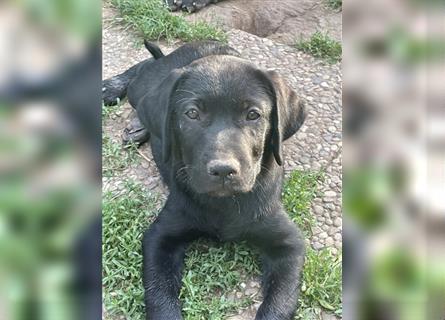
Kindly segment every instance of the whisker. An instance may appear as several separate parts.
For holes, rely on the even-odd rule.
[[[183,92],[191,94],[195,97],[197,97],[197,94],[191,91],[186,90],[182,89],[178,89],[175,91],[179,92]]]
[[[191,103],[195,102],[195,99],[191,97],[184,97],[186,98],[182,98],[176,101],[179,103],[187,102]]]
[[[180,182],[184,183],[184,188],[185,186],[186,190],[191,190],[190,187],[190,185],[192,181],[192,177],[188,175],[187,171],[185,170],[194,168],[193,166],[185,165],[176,170],[175,175],[176,179]]]

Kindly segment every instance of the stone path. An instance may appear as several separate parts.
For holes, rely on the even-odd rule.
[[[335,251],[341,249],[342,242],[341,235],[342,225],[341,192],[342,188],[341,157],[342,143],[341,64],[328,65],[287,45],[277,43],[265,38],[261,38],[239,30],[228,31],[230,45],[240,52],[243,57],[263,68],[276,70],[287,79],[289,83],[307,102],[308,116],[300,131],[285,143],[284,149],[285,161],[285,170],[287,174],[293,170],[325,170],[324,184],[319,186],[320,196],[313,201],[312,212],[318,221],[309,243],[316,249],[330,247]],[[139,39],[132,38],[131,33],[111,23],[115,18],[115,12],[109,8],[103,8],[103,75],[104,79],[124,71],[150,55],[140,44]],[[140,147],[141,160],[131,165],[120,175],[103,179],[103,189],[115,192],[123,189],[123,181],[128,178],[141,182],[152,192],[161,194],[160,206],[167,190],[162,184],[148,146]],[[132,110],[127,102],[117,114],[105,122],[103,129],[105,135],[117,143],[121,143],[121,133],[132,117]],[[243,294],[250,295],[258,291],[258,282],[253,280],[246,284]],[[252,319],[255,309],[259,304],[259,300],[252,309],[245,311],[232,319]],[[167,53],[179,46],[179,42],[168,45],[160,42],[161,48]]]

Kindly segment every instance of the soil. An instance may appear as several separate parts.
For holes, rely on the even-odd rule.
[[[311,36],[314,32],[319,31],[326,33],[332,38],[341,42],[342,22],[342,17],[341,12],[328,7],[325,0],[226,0],[213,5],[208,6],[195,13],[186,16],[187,20],[194,21],[204,20],[220,26],[225,30],[238,29],[258,36],[263,37],[282,43],[290,45],[294,44],[298,39],[306,39]]]

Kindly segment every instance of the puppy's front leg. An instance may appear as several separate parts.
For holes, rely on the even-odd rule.
[[[257,313],[255,320],[291,320],[293,318],[297,304],[300,282],[300,276],[304,261],[304,242],[298,229],[283,212],[273,216],[263,218],[258,224],[251,236],[250,241],[260,249],[262,254],[263,276],[263,293],[264,299]]]
[[[182,270],[187,238],[186,231],[182,228],[181,224],[176,221],[172,224],[171,220],[168,216],[171,212],[165,212],[164,208],[158,220],[154,222],[144,234],[143,243],[143,275],[145,294],[146,320],[182,320],[180,303],[178,298],[181,286]]]

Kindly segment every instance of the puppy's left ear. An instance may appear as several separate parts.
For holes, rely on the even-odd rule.
[[[157,103],[158,109],[162,120],[163,118],[163,122],[162,149],[162,160],[166,163],[170,160],[175,143],[174,136],[174,129],[172,125],[175,111],[175,108],[172,99],[184,73],[182,69],[174,69],[169,75],[163,82],[160,87],[159,94],[159,99]]]
[[[265,74],[270,84],[273,98],[273,105],[271,121],[271,136],[273,152],[276,162],[281,166],[283,162],[282,157],[282,141],[286,140],[296,133],[302,125],[306,117],[305,106],[303,102],[278,73],[274,71],[267,71]]]

